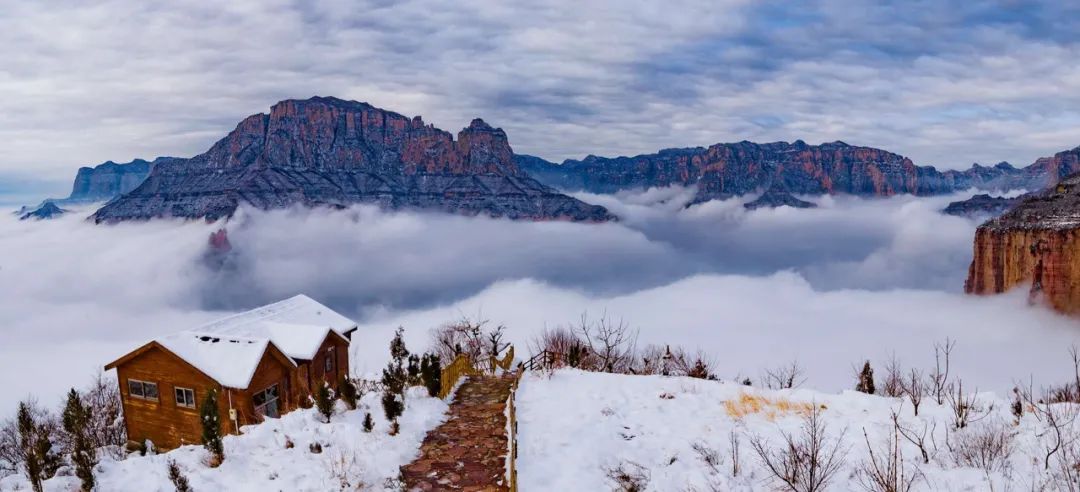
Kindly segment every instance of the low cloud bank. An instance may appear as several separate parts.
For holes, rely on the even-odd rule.
[[[359,368],[369,371],[381,364],[390,329],[403,323],[418,350],[426,344],[427,329],[480,309],[488,318],[508,324],[521,347],[540,327],[573,321],[584,311],[621,317],[641,329],[643,342],[702,347],[724,362],[725,376],[741,371],[755,379],[757,370],[798,357],[810,369],[811,382],[824,388],[844,387],[850,363],[894,350],[906,360],[928,355],[933,341],[954,335],[969,356],[997,348],[1005,360],[978,367],[987,384],[1005,385],[1029,372],[1028,365],[1051,369],[1076,323],[1027,306],[1018,298],[970,299],[958,294],[969,261],[974,222],[937,213],[953,197],[868,199],[821,197],[817,209],[744,210],[744,198],[685,207],[694,190],[673,188],[585,198],[612,208],[623,220],[613,224],[534,223],[411,212],[389,213],[361,205],[344,211],[314,210],[244,211],[227,226],[232,251],[210,261],[206,260],[208,236],[222,225],[164,220],[103,226],[87,223],[85,209],[53,221],[21,222],[9,214],[0,215],[0,361],[0,385],[9,389],[0,399],[0,415],[31,392],[50,402],[72,385],[80,385],[105,363],[156,336],[195,326],[212,318],[304,292],[363,323]],[[42,367],[31,379],[21,368]]]

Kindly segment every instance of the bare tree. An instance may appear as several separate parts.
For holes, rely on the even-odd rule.
[[[86,389],[81,394],[83,401],[93,410],[89,424],[90,436],[94,446],[102,453],[106,453],[119,460],[124,454],[124,447],[127,442],[126,430],[122,418],[122,404],[118,385],[114,379],[106,377],[100,370]]]
[[[868,453],[868,457],[855,472],[860,484],[870,492],[906,492],[911,490],[916,480],[921,474],[917,467],[910,468],[905,466],[904,459],[899,440],[899,431],[894,424],[893,434],[887,438],[883,449],[876,451],[872,445],[865,429],[863,431]]]
[[[944,343],[935,343],[934,347],[935,357],[935,369],[930,375],[930,386],[935,399],[939,405],[944,404],[948,393],[949,376],[951,359],[951,354],[957,343],[947,338]]]
[[[811,411],[805,416],[800,435],[782,433],[785,442],[779,450],[773,449],[768,441],[759,436],[751,437],[751,445],[765,468],[788,489],[797,492],[811,492],[823,490],[841,468],[848,450],[842,448],[845,431],[835,439],[829,438],[827,426],[822,418],[820,406],[814,404]]]
[[[914,415],[918,416],[919,408],[924,397],[926,387],[923,383],[923,378],[922,373],[915,369],[911,369],[909,377],[902,382],[902,392],[907,395],[912,404],[914,411]]]
[[[638,331],[630,328],[628,324],[622,320],[615,321],[608,318],[606,312],[595,322],[589,322],[586,312],[582,314],[579,325],[575,328],[575,334],[584,339],[589,348],[590,353],[594,356],[598,365],[597,370],[604,372],[629,372],[635,359]]]
[[[771,370],[766,370],[762,378],[765,382],[766,387],[770,389],[790,389],[800,387],[805,381],[803,370],[796,359],[791,364]]]

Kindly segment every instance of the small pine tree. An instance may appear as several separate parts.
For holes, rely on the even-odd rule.
[[[350,410],[354,410],[357,408],[357,404],[359,397],[359,393],[355,384],[348,378],[343,376],[338,383],[338,396],[346,405]]]
[[[409,353],[405,346],[403,338],[403,328],[398,327],[390,346],[391,360],[383,371],[382,377],[383,393],[381,401],[387,419],[393,422],[404,412],[404,392],[408,377],[404,365]]]
[[[442,389],[441,372],[441,362],[438,354],[427,353],[422,357],[420,371],[424,386],[426,387],[430,396],[434,397],[438,396]]]
[[[395,337],[391,340],[390,350],[392,359],[400,363],[402,363],[408,358],[409,354],[404,342],[403,337],[404,327],[399,327],[395,332]]]
[[[412,353],[407,360],[407,381],[409,386],[415,386],[421,384],[421,362],[420,357]]]
[[[168,476],[175,488],[176,492],[193,492],[187,478],[174,460],[169,459],[167,463],[168,471]]]
[[[204,448],[211,453],[211,466],[216,468],[224,459],[224,454],[216,390],[211,390],[204,400],[200,410],[200,414],[202,429],[202,440]]]
[[[373,430],[374,426],[374,422],[372,416],[370,412],[364,414],[365,416],[363,422],[363,431],[369,433]]]
[[[863,367],[859,373],[856,387],[856,391],[862,392],[868,394],[875,394],[875,387],[873,371],[869,361],[866,361]]]
[[[588,348],[583,344],[577,341],[574,341],[569,348],[566,357],[567,365],[572,368],[579,368],[588,354]]]
[[[334,401],[332,391],[327,383],[323,382],[317,389],[314,396],[315,400],[315,405],[318,411],[325,419],[327,424],[329,423],[334,412]]]
[[[25,471],[34,492],[42,492],[43,488],[42,482],[43,464],[37,450],[38,433],[39,427],[36,422],[29,403],[20,401],[17,413],[17,427],[19,438],[19,449]]]
[[[93,418],[91,408],[83,403],[79,393],[74,389],[70,389],[62,418],[63,426],[69,437],[71,444],[70,455],[76,471],[76,475],[81,481],[82,490],[88,492],[95,487],[94,466],[98,463],[89,427]]]

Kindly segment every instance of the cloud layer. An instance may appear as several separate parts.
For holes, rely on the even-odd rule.
[[[787,2],[703,1],[686,0],[642,3],[545,1],[509,6],[476,1],[437,2],[243,1],[217,5],[187,2],[144,4],[107,0],[90,4],[63,2],[9,2],[0,7],[0,91],[0,139],[5,142],[0,171],[68,180],[78,165],[168,154],[186,156],[203,151],[241,119],[282,99],[324,94],[357,99],[426,119],[453,132],[478,115],[508,130],[516,150],[557,160],[592,153],[611,155],[650,152],[661,148],[743,140],[843,141],[889,149],[913,157],[918,163],[952,167],[1009,160],[1019,165],[1080,143],[1080,81],[1077,7],[1063,2],[892,2],[816,0],[793,9]]]
[[[541,328],[574,321],[584,311],[621,317],[640,329],[643,343],[672,343],[707,349],[721,361],[724,376],[749,375],[796,357],[807,366],[813,385],[830,390],[847,385],[849,365],[866,356],[878,362],[893,350],[910,364],[924,364],[933,342],[951,335],[966,348],[960,360],[981,386],[999,389],[1014,377],[1051,375],[1065,359],[1061,349],[1076,338],[1075,322],[1026,305],[1021,295],[976,300],[959,294],[969,260],[974,222],[937,213],[948,198],[867,200],[821,198],[817,209],[744,210],[740,199],[683,207],[694,190],[673,188],[593,198],[610,207],[624,219],[618,224],[539,223],[409,212],[389,213],[367,206],[342,211],[314,210],[245,211],[227,226],[232,252],[207,259],[207,239],[221,224],[166,221],[99,226],[83,221],[88,209],[52,221],[25,222],[0,214],[0,358],[1,413],[29,392],[51,401],[72,385],[80,385],[105,363],[154,337],[192,327],[219,316],[304,292],[363,323],[356,348],[356,369],[371,372],[384,362],[386,343],[396,325],[406,326],[414,350],[425,347],[428,329],[463,315],[481,315],[508,325],[521,348]],[[51,368],[31,379],[19,370],[45,360]]]

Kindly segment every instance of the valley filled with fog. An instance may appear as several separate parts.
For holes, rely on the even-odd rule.
[[[1080,337],[1075,321],[1028,304],[1023,291],[985,299],[962,294],[977,221],[940,214],[947,202],[970,195],[865,199],[842,196],[814,198],[818,209],[744,209],[748,197],[684,207],[694,194],[692,189],[669,188],[613,195],[577,194],[577,198],[607,207],[621,219],[615,223],[525,222],[418,212],[386,212],[365,205],[337,211],[323,209],[243,210],[227,224],[162,220],[99,226],[84,220],[90,209],[49,221],[21,221],[7,212],[0,217],[0,351],[11,367],[37,367],[34,379],[8,371],[0,375],[0,414],[10,413],[17,401],[31,394],[51,406],[68,387],[84,385],[104,364],[157,336],[189,328],[231,312],[305,293],[361,323],[353,344],[353,366],[359,374],[375,373],[385,364],[387,343],[397,325],[405,327],[407,343],[418,351],[427,345],[429,329],[465,316],[505,325],[521,356],[527,356],[529,340],[546,328],[576,323],[582,315],[621,320],[640,332],[639,346],[672,344],[708,353],[721,377],[758,379],[762,371],[798,360],[805,370],[808,386],[831,392],[850,388],[854,365],[866,359],[882,365],[894,355],[905,366],[929,367],[933,362],[933,344],[948,337],[957,340],[954,369],[974,386],[1002,393],[1030,375],[1043,384],[1060,382],[1072,371],[1066,348]],[[208,235],[227,227],[230,251],[209,252]]]

